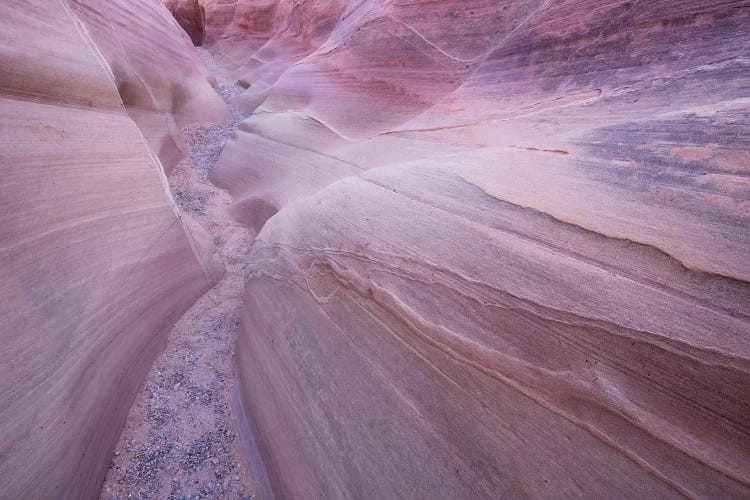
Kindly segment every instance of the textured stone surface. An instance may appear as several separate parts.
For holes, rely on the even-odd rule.
[[[0,304],[0,492],[10,498],[88,498],[97,496],[128,408],[170,325],[221,273],[209,238],[174,208],[164,175],[185,152],[178,131],[188,123],[229,118],[190,45],[205,44],[247,90],[232,102],[253,116],[241,123],[210,177],[235,198],[234,215],[258,234],[251,256],[238,344],[239,395],[261,495],[291,498],[750,497],[750,230],[750,4],[741,1],[439,0],[167,0],[115,0],[7,1],[0,5]]]
[[[750,480],[750,297],[749,72],[750,14],[747,2],[498,1],[241,1],[234,3],[204,1],[206,43],[250,88],[233,102],[253,113],[223,153],[212,179],[236,197],[235,215],[260,232],[254,249],[254,275],[248,283],[239,349],[242,396],[266,464],[267,487],[286,497],[476,498],[539,497],[748,496]]]
[[[203,42],[205,35],[204,31],[205,25],[204,14],[202,8],[199,4],[198,0],[184,1],[186,0],[164,0],[164,4],[174,17],[175,19],[188,35],[195,46],[200,46]]]
[[[157,153],[167,175],[188,150],[179,131],[190,123],[201,122],[213,123],[231,118],[225,106],[209,85],[208,75],[191,46],[190,42],[168,11],[156,0],[121,1],[108,3],[106,8],[97,0],[67,0],[79,21],[79,25],[93,41],[96,51],[109,67],[122,101],[131,117],[148,141],[151,149]]]
[[[99,2],[38,0],[32,3],[10,0],[0,4],[0,169],[0,313],[3,323],[0,333],[0,489],[2,498],[96,498],[131,403],[166,334],[182,311],[222,275],[221,263],[215,259],[213,243],[199,228],[179,216],[170,195],[159,157],[172,158],[170,136],[179,123],[204,112],[211,116],[226,114],[226,108],[200,96],[211,89],[194,60],[189,41],[157,0]]]

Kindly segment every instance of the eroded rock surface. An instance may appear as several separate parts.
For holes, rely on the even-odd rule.
[[[539,497],[747,496],[750,492],[750,317],[750,199],[748,141],[750,107],[750,7],[746,2],[498,1],[241,1],[232,3],[204,1],[206,43],[249,88],[233,102],[255,115],[243,122],[211,177],[236,198],[235,215],[259,231],[239,339],[240,383],[266,465],[267,489],[288,497],[478,498]]]
[[[231,119],[226,107],[209,85],[209,76],[182,30],[177,25],[174,19],[158,0],[146,0],[111,2],[105,8],[98,0],[67,0],[78,21],[80,27],[95,45],[94,50],[108,66],[123,104],[148,141],[151,148],[159,157],[166,173],[170,173],[177,162],[187,154],[188,149],[181,136],[181,130],[192,123],[226,121]]]
[[[168,178],[176,204],[183,213],[192,215],[211,236],[225,265],[225,277],[186,311],[171,331],[164,353],[157,359],[131,410],[102,490],[100,500],[145,499],[196,500],[200,498],[245,499],[253,494],[254,488],[246,466],[246,455],[237,428],[235,386],[235,336],[243,303],[244,289],[253,236],[242,224],[232,219],[227,209],[231,206],[231,197],[208,181],[206,177],[218,158],[224,143],[245,115],[230,106],[233,116],[232,122],[189,127],[183,131],[191,153],[190,158],[180,162]],[[216,92],[225,99],[243,89],[224,77],[204,51],[201,59],[217,81]]]
[[[218,242],[232,240],[234,279],[203,298],[197,310],[208,311],[215,296],[239,300],[235,284],[248,275],[237,344],[240,415],[260,496],[285,498],[750,497],[750,143],[750,3],[742,1],[439,0],[76,0],[9,1],[0,4],[0,170],[0,310],[3,320],[0,372],[0,492],[11,498],[95,498],[138,387],[180,313],[220,278],[222,271],[212,243],[195,221],[175,208],[165,176],[187,152],[179,131],[193,122],[217,123],[231,118],[190,45],[205,45],[245,91],[231,101],[246,114],[209,177],[234,198],[233,215],[250,233],[220,227]],[[167,450],[135,450],[135,464],[184,451],[181,468],[200,469],[199,495],[243,491],[230,461],[211,479],[209,448],[231,447],[224,403],[210,404],[220,434],[200,435],[184,450],[160,435]],[[176,398],[204,397],[193,377],[205,372],[179,366],[179,350],[167,351],[155,393],[170,389]],[[151,467],[136,494],[174,494],[184,483],[151,477]],[[146,416],[155,435],[166,418],[191,423],[156,406]],[[209,316],[184,322],[210,336]],[[186,211],[207,209],[206,199],[180,200]],[[202,341],[182,325],[179,331],[197,345]],[[235,318],[236,308],[222,302],[226,317]],[[222,360],[215,379],[232,372]],[[241,245],[257,233],[251,252]]]
[[[182,311],[222,276],[223,270],[212,242],[201,228],[178,213],[168,189],[164,170],[167,161],[179,158],[173,140],[180,126],[201,115],[224,117],[228,110],[212,91],[187,38],[157,0],[99,2],[39,0],[31,3],[11,0],[0,4],[0,172],[0,317],[4,320],[0,335],[0,493],[3,498],[97,498],[129,408],[154,358],[163,348],[165,336]]]
[[[179,24],[189,36],[195,46],[199,46],[203,43],[204,37],[205,22],[203,10],[198,0],[184,1],[186,0],[164,0],[165,5],[173,15]]]

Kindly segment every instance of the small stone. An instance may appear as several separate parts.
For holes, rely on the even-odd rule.
[[[176,383],[173,387],[174,390],[178,390],[180,386],[180,382]]]
[[[226,477],[223,482],[223,490],[225,491],[229,488],[230,482],[230,478],[228,477]]]

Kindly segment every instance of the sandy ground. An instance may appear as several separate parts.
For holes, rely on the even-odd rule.
[[[222,498],[241,499],[254,498],[255,487],[247,468],[232,413],[232,400],[234,385],[234,337],[238,323],[246,276],[245,267],[253,236],[241,225],[233,221],[228,214],[231,196],[208,182],[207,176],[219,156],[226,140],[244,116],[230,106],[234,116],[233,123],[191,128],[183,132],[191,148],[191,159],[181,162],[170,177],[173,195],[186,217],[192,216],[209,231],[221,253],[226,267],[226,277],[196,302],[180,319],[171,332],[166,349],[154,365],[130,413],[102,490],[101,499],[142,499],[165,498],[180,500],[203,498]],[[230,81],[215,65],[206,51],[198,49],[202,59],[215,74],[217,81],[216,91],[225,99],[245,89]]]

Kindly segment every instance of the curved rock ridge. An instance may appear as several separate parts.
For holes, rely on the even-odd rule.
[[[743,497],[750,495],[750,230],[750,59],[750,4],[739,1],[638,2],[565,0],[374,1],[201,0],[207,45],[250,88],[233,102],[254,115],[242,123],[211,177],[236,198],[235,215],[258,232],[238,347],[241,395],[263,458],[268,490],[281,497],[361,498],[636,497],[648,496]]]
[[[211,123],[229,121],[231,117],[225,105],[210,86],[208,74],[184,33],[176,24],[174,19],[158,0],[141,0],[130,2],[112,2],[105,7],[97,0],[68,0],[80,26],[95,45],[96,53],[105,59],[128,113],[147,139],[152,150],[157,153],[167,174],[171,172],[176,163],[186,155],[187,148],[179,131],[191,123]],[[132,29],[135,21],[138,25],[137,29]]]
[[[191,50],[190,42],[158,0],[134,0],[105,2],[40,0],[32,3],[10,0],[0,4],[0,67],[0,171],[0,316],[4,319],[0,337],[0,496],[7,498],[97,498],[131,403],[171,326],[183,310],[223,275],[222,265],[204,231],[179,215],[168,189],[163,166],[176,159],[175,132],[186,122],[206,116],[222,116],[228,111],[207,94],[211,89]]]

